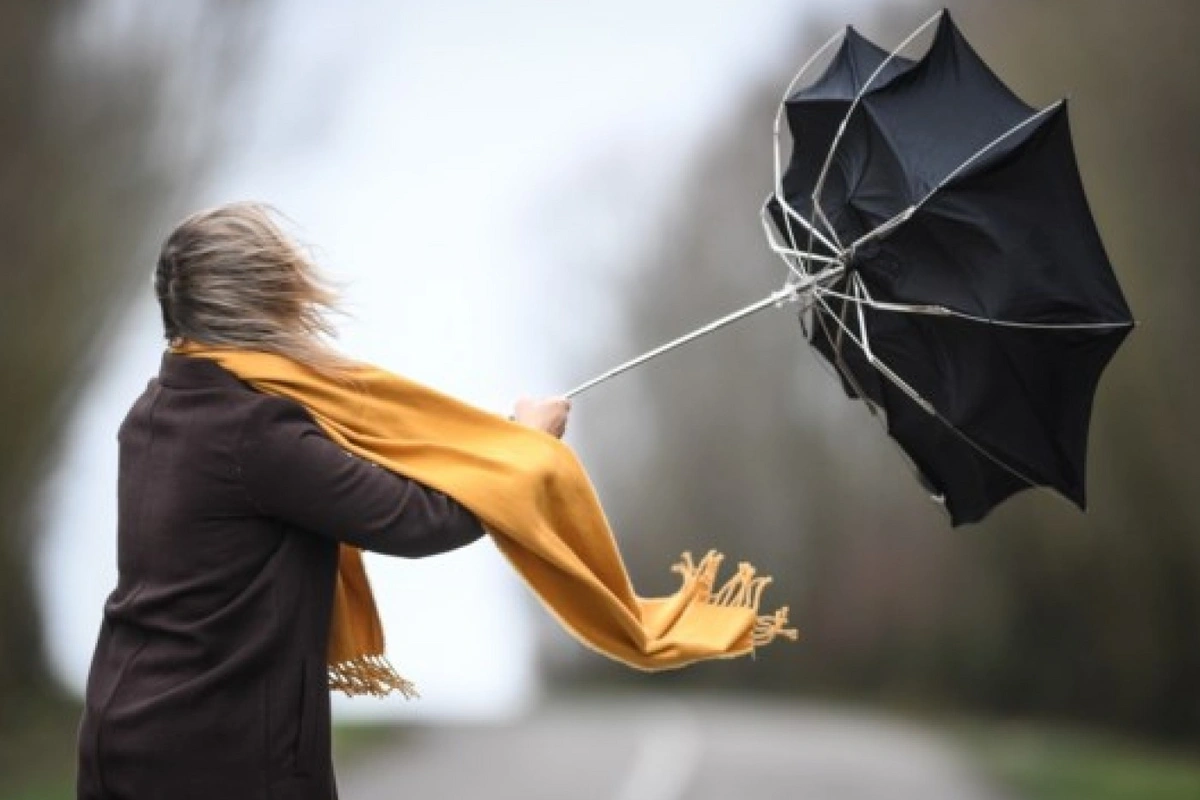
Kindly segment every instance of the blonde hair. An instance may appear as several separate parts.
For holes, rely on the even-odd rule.
[[[252,202],[235,202],[195,213],[181,222],[164,242],[154,275],[154,289],[161,308],[165,337],[172,343],[189,340],[205,344],[266,351],[289,357],[326,374],[336,374],[353,364],[323,340],[337,336],[329,316],[340,312],[338,291],[323,277],[307,252],[283,230],[278,212],[268,206]]]

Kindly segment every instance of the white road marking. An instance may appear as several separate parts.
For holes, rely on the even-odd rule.
[[[654,713],[654,719],[644,727],[629,771],[615,796],[615,800],[678,800],[682,798],[699,766],[703,743],[699,726],[694,715],[683,710],[668,707]]]

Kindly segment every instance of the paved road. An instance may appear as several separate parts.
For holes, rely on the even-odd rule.
[[[341,800],[601,800],[897,800],[1000,800],[1003,796],[982,782],[947,738],[907,723],[844,711],[796,705],[773,705],[751,700],[677,700],[618,698],[548,704],[524,721],[504,725],[435,727],[406,738],[402,746],[376,755],[340,777]]]

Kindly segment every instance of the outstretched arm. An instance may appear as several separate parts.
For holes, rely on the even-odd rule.
[[[240,454],[242,480],[249,497],[260,512],[317,535],[328,536],[363,549],[401,557],[418,558],[450,551],[474,542],[485,533],[481,524],[469,510],[444,494],[345,451],[325,435],[303,408],[291,401],[273,398],[264,401],[245,427]]]

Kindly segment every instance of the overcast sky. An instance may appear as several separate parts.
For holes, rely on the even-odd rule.
[[[558,393],[586,378],[562,363],[560,343],[601,335],[612,312],[601,293],[592,304],[561,298],[604,283],[605,277],[577,272],[635,249],[686,163],[753,82],[772,79],[808,54],[789,52],[809,8],[826,4],[849,22],[861,22],[867,2],[805,3],[798,0],[610,0],[606,2],[280,2],[238,148],[217,173],[205,204],[245,198],[267,200],[294,219],[333,277],[346,282],[352,318],[342,326],[348,352],[493,409],[506,410],[520,393]],[[394,664],[422,690],[421,702],[358,700],[337,703],[338,714],[485,717],[516,713],[537,695],[532,614],[541,614],[487,541],[455,554],[417,562],[368,558]],[[115,584],[116,429],[125,411],[156,370],[163,347],[148,280],[112,345],[111,364],[86,391],[47,496],[47,526],[42,563],[54,565],[54,585],[74,590],[43,593],[54,661],[64,681],[81,692],[105,597]],[[581,403],[572,426],[588,425]]]

